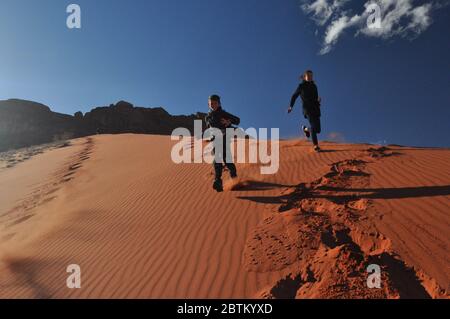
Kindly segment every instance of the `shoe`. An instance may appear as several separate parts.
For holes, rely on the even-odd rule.
[[[321,151],[320,147],[317,145],[314,146],[314,151],[319,152]]]
[[[223,187],[222,180],[220,179],[216,179],[213,184],[213,189],[217,191],[217,192],[221,192],[223,191]]]
[[[302,128],[304,135],[308,138],[310,137],[310,133],[308,128],[306,126],[302,126]]]

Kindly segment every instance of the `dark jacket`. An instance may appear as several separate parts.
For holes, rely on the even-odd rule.
[[[231,125],[239,125],[240,121],[239,117],[237,117],[225,111],[220,107],[215,111],[210,110],[208,114],[206,115],[205,120],[206,124],[208,128],[217,128],[223,131],[227,128],[231,127]],[[231,121],[231,124],[228,126],[223,125],[221,122],[222,119],[227,119]]]
[[[303,103],[303,113],[305,117],[310,116],[321,117],[320,104],[318,101],[318,90],[316,84],[312,81],[302,81],[299,85],[291,99],[290,105],[291,109],[294,105],[296,100],[300,95]]]

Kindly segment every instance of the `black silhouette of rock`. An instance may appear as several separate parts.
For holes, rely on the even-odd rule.
[[[75,119],[80,120],[84,119],[83,118],[83,113],[80,111],[76,112],[74,115]]]
[[[199,119],[203,120],[206,114],[198,113],[188,116],[182,115],[172,116],[161,107],[155,108],[134,107],[131,103],[123,101],[103,107],[97,107],[86,113],[76,112],[74,116],[52,112],[48,106],[35,102],[15,99],[0,101],[0,151],[51,142],[57,140],[79,137],[101,133],[106,134],[132,133],[170,135],[175,128],[185,127],[193,134],[194,120]]]

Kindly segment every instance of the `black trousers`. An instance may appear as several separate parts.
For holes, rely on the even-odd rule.
[[[321,125],[320,116],[306,115],[307,118],[310,124],[310,130],[313,144],[316,145],[318,145],[318,139],[317,134],[320,134],[321,132]]]
[[[231,161],[227,161],[227,147],[228,143],[224,141],[222,147],[214,147],[214,151],[213,151],[215,158],[213,162],[213,165],[215,173],[215,179],[221,179],[224,165],[228,168],[231,177],[236,177],[236,168],[235,164]],[[230,153],[230,159],[231,157],[231,148],[229,149]],[[216,159],[219,159],[219,161],[216,161]],[[221,158],[222,161],[220,161]]]

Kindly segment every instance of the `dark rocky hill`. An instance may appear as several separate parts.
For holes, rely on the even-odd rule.
[[[57,140],[80,137],[98,133],[105,134],[132,133],[153,134],[170,135],[173,130],[178,127],[184,127],[193,132],[194,119],[204,119],[205,113],[198,113],[191,115],[171,115],[162,108],[153,108],[135,107],[130,103],[123,101],[108,106],[95,108],[83,115],[80,111],[72,115],[74,116],[52,112],[48,106],[35,102],[16,99],[0,101],[0,151],[51,142]]]

